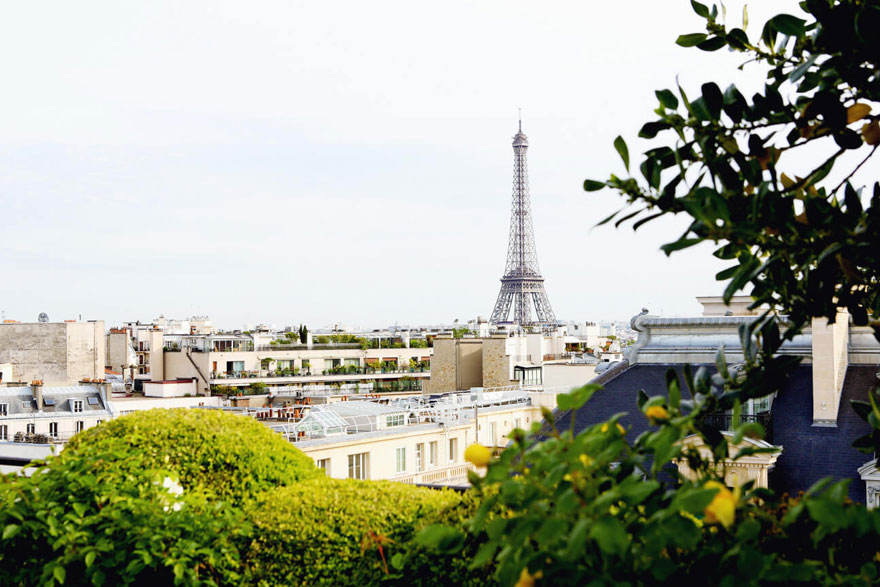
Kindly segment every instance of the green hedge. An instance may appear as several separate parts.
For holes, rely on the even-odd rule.
[[[132,414],[107,422],[76,435],[58,458],[83,457],[91,461],[96,469],[111,471],[124,475],[138,475],[145,470],[171,470],[186,490],[199,489],[210,492],[215,498],[234,503],[239,503],[264,490],[322,476],[311,459],[264,425],[249,418],[211,410],[189,409],[167,410],[156,409]]]
[[[82,450],[49,459],[47,463],[36,467],[31,477],[8,475],[0,483],[0,585],[68,584],[123,585],[132,583],[166,585],[171,584],[233,584],[241,582],[241,563],[239,553],[240,536],[247,534],[248,525],[240,509],[209,499],[208,493],[178,488],[168,472],[117,468],[122,457],[108,464],[92,459]],[[138,461],[129,450],[128,457]]]
[[[366,585],[407,575],[410,583],[420,580],[427,584],[435,582],[449,584],[452,569],[436,569],[440,576],[419,577],[408,571],[428,568],[423,557],[409,558],[420,550],[411,542],[416,530],[435,520],[450,519],[450,512],[464,507],[462,495],[449,490],[439,491],[385,481],[366,481],[323,479],[311,481],[265,493],[261,499],[250,507],[248,517],[253,523],[253,540],[247,553],[248,581],[263,585],[341,584]]]

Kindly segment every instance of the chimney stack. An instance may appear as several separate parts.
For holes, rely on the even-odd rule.
[[[42,413],[43,407],[43,382],[39,380],[33,380],[31,384],[33,396],[36,404],[37,410]]]

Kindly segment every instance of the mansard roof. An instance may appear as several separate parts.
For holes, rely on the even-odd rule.
[[[772,442],[785,448],[770,478],[770,488],[795,494],[810,487],[814,483],[827,475],[837,479],[853,479],[849,491],[851,499],[865,502],[865,488],[858,475],[858,469],[869,457],[851,446],[855,439],[869,432],[870,428],[850,407],[849,401],[853,399],[866,400],[868,391],[876,382],[877,366],[850,366],[847,370],[836,427],[815,427],[812,418],[812,369],[810,365],[802,365],[796,369],[774,400],[772,405],[773,433]],[[631,440],[652,427],[638,409],[637,400],[639,389],[644,390],[648,396],[666,395],[665,374],[670,367],[681,373],[682,364],[637,364],[632,366],[624,365],[596,379],[604,388],[594,394],[588,403],[573,414],[570,410],[556,410],[554,421],[560,431],[568,429],[573,423],[575,433],[622,412],[627,413],[620,420]],[[704,365],[713,371],[715,366]]]

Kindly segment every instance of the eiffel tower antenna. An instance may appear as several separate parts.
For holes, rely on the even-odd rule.
[[[545,290],[537,259],[529,195],[527,161],[528,138],[522,131],[520,114],[519,131],[513,138],[514,162],[514,173],[511,218],[507,259],[501,287],[490,321],[495,324],[514,324],[523,327],[551,328],[558,325]],[[535,320],[532,319],[532,305],[535,312]],[[513,308],[513,316],[509,316]]]

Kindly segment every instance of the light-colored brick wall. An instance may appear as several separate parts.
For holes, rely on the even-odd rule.
[[[456,373],[456,363],[457,341],[449,337],[438,337],[433,344],[433,353],[431,361],[431,376],[424,386],[425,393],[439,393],[455,390],[457,378]]]
[[[510,361],[509,357],[506,353],[506,336],[493,336],[493,337],[482,339],[482,350],[483,354],[482,367],[482,387],[495,387],[511,385]]]

